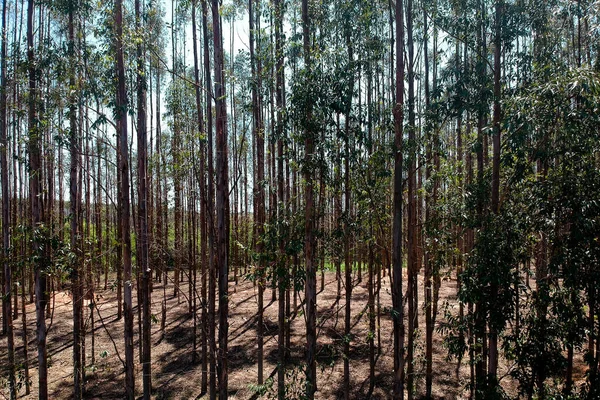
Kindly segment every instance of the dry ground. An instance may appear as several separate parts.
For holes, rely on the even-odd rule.
[[[193,321],[189,314],[186,296],[188,292],[187,282],[182,283],[180,299],[173,296],[173,284],[170,280],[166,287],[167,299],[167,322],[164,336],[159,322],[152,325],[152,362],[154,395],[156,399],[187,399],[202,398],[200,386],[201,363],[192,363],[192,349]],[[88,332],[86,338],[86,372],[85,399],[122,399],[124,374],[121,359],[123,355],[123,321],[116,319],[117,307],[115,290],[97,290],[97,312],[95,316],[94,342],[95,364],[91,365],[92,333]],[[259,398],[252,386],[257,380],[256,349],[256,331],[257,291],[253,283],[240,279],[237,285],[230,281],[229,352],[229,397],[236,399]],[[334,273],[328,272],[325,276],[325,288],[318,293],[318,399],[342,399],[343,358],[341,352],[342,345],[344,300],[336,301],[337,286]],[[67,292],[63,291],[54,294],[54,313],[48,337],[49,377],[50,399],[68,399],[72,397],[72,300]],[[369,388],[367,286],[365,278],[362,283],[357,282],[352,294],[352,340],[350,362],[352,397],[358,399],[368,398]],[[376,359],[376,381],[370,399],[390,399],[393,366],[392,351],[392,322],[385,310],[391,307],[390,283],[387,277],[382,280],[380,301],[381,305],[380,332],[378,355]],[[468,360],[464,359],[458,371],[456,361],[448,361],[441,335],[436,331],[434,339],[434,397],[438,399],[465,399],[469,371]],[[276,393],[277,337],[277,303],[270,302],[265,311],[265,377],[272,376],[275,382],[264,398],[274,397]],[[288,378],[290,389],[301,390],[302,368],[305,340],[304,316],[301,311],[292,321],[292,361]],[[26,397],[24,387],[19,393],[20,398],[37,398],[37,382],[35,328],[35,308],[33,304],[27,304],[28,332],[32,393]],[[445,280],[440,291],[440,315],[445,301],[455,304],[456,280]],[[417,357],[418,387],[423,388],[424,329],[421,327],[420,342],[416,350]],[[16,362],[22,363],[23,349],[21,321],[20,317],[15,323]],[[155,283],[153,295],[153,312],[159,320],[163,292],[163,283]],[[0,364],[6,365],[6,336],[0,337]],[[141,393],[141,364],[136,364],[137,393]],[[514,382],[507,377],[501,382],[509,392],[514,392]],[[271,288],[264,293],[267,301],[271,299]],[[134,334],[138,337],[137,308]],[[505,373],[508,367],[502,364],[500,373]],[[0,393],[6,395],[8,390],[3,386]],[[419,322],[423,325],[424,319],[421,314]],[[136,360],[138,360],[138,348],[136,343]],[[419,289],[423,287],[421,275]]]

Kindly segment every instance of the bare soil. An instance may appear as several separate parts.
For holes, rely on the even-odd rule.
[[[152,326],[152,360],[154,399],[191,399],[204,398],[201,392],[201,362],[192,363],[193,321],[188,309],[188,282],[183,281],[179,296],[173,296],[172,272],[166,288],[167,302],[167,320],[164,333],[160,329],[161,302],[163,298],[163,284],[155,282],[152,297],[152,309],[157,321]],[[277,302],[271,302],[271,288],[266,290],[264,353],[265,357],[264,375],[273,379],[272,387],[266,386],[264,395],[257,394],[257,342],[256,337],[257,289],[252,282],[240,279],[237,284],[230,282],[229,346],[229,392],[232,399],[276,398],[277,362]],[[389,312],[391,297],[389,277],[384,277],[381,282],[379,332],[375,337],[376,355],[376,383],[369,391],[368,298],[366,275],[361,282],[356,282],[352,294],[352,334],[350,364],[352,398],[390,399],[393,376],[393,350],[392,323]],[[85,399],[120,399],[124,394],[123,343],[123,320],[117,320],[117,293],[110,289],[97,289],[94,329],[91,333],[90,307],[86,307],[86,362]],[[327,272],[325,276],[325,288],[318,293],[318,399],[343,399],[343,366],[344,298],[338,300],[335,273]],[[51,325],[48,335],[49,387],[50,399],[68,399],[72,397],[72,300],[68,291],[58,291],[53,294],[54,310],[48,321]],[[434,340],[433,394],[436,399],[466,399],[469,374],[468,356],[458,365],[456,360],[448,361],[442,335],[436,329]],[[301,302],[304,293],[299,293],[297,314],[292,305],[291,342],[291,358],[286,379],[290,398],[303,390],[303,365],[305,342],[305,322]],[[19,392],[19,398],[37,398],[37,352],[35,336],[35,304],[27,304],[30,375],[32,386],[31,394],[26,397],[24,385]],[[417,388],[424,391],[424,319],[421,307],[419,338],[416,353],[415,369],[418,375]],[[457,311],[456,280],[444,280],[440,290],[440,314],[436,321],[441,322],[445,303],[454,304],[453,312]],[[14,320],[17,364],[23,364],[22,319]],[[0,364],[7,364],[6,337],[0,338]],[[501,381],[508,393],[515,393],[515,383],[505,376]],[[141,364],[136,363],[137,393],[141,393]],[[0,396],[8,394],[4,372],[2,385]],[[505,375],[509,366],[502,364],[499,375]],[[136,306],[135,337],[139,338]],[[139,348],[136,340],[136,360],[139,360]],[[423,282],[420,276],[419,290],[422,295]],[[579,368],[576,372],[580,377],[584,372]],[[198,320],[198,342],[201,327]],[[318,288],[322,284],[318,276]]]

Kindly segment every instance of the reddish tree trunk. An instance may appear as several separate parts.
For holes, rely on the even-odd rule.
[[[200,251],[201,269],[201,297],[202,301],[201,324],[202,371],[201,386],[202,393],[206,393],[208,380],[207,367],[207,333],[206,326],[207,322],[206,307],[206,303],[207,265],[206,261],[207,245],[207,219],[206,214],[207,206],[205,158],[206,150],[206,140],[202,140],[200,144],[200,182],[201,204],[200,211],[201,247]],[[199,132],[206,135],[206,129],[203,114],[201,101],[198,53],[196,23],[196,1],[194,1],[192,8],[192,21],[193,41],[195,92]]]
[[[116,103],[117,113],[117,134],[119,142],[120,157],[119,162],[119,171],[121,182],[121,218],[120,222],[121,228],[124,297],[123,305],[124,317],[125,367],[125,394],[127,399],[134,399],[135,395],[134,366],[133,324],[132,289],[132,266],[130,224],[130,190],[129,167],[128,139],[126,111],[127,103],[127,95],[125,85],[125,70],[123,52],[123,27],[122,0],[115,0],[116,53],[117,85]]]
[[[225,94],[224,61],[221,20],[218,0],[212,0],[213,33],[214,47],[214,72],[215,82],[214,87],[216,118],[216,148],[217,186],[216,195],[217,217],[217,261],[219,296],[219,345],[218,354],[219,399],[228,399],[228,367],[227,363],[228,335],[228,294],[229,246],[229,191],[228,184],[227,115]]]
[[[313,400],[317,389],[316,364],[316,315],[317,311],[316,300],[316,264],[314,258],[314,185],[311,165],[313,161],[314,143],[313,138],[314,134],[311,130],[312,111],[310,103],[307,107],[305,119],[305,165],[304,169],[305,187],[305,237],[304,250],[306,274],[305,289],[306,319],[306,335],[307,339],[306,358],[306,396],[309,400]],[[308,0],[302,0],[303,45],[305,65],[309,77],[312,66],[310,43],[310,24]]]
[[[12,316],[12,271],[9,252],[10,244],[10,217],[8,164],[7,157],[7,84],[6,80],[7,58],[7,43],[6,26],[7,0],[3,0],[2,5],[2,29],[1,56],[0,67],[1,71],[0,108],[0,159],[1,179],[2,201],[2,221],[3,253],[3,272],[4,276],[3,289],[3,331],[5,331],[7,337],[8,379],[10,398],[12,400],[17,398],[17,392],[15,374],[14,339],[14,330]],[[15,292],[15,300],[18,299]],[[15,310],[17,310],[16,303]]]
[[[79,158],[80,151],[77,122],[77,100],[74,94],[69,97],[70,143],[70,155],[71,159],[70,170],[70,246],[75,255],[72,267],[73,322],[74,326],[73,335],[73,357],[74,379],[74,399],[81,399],[82,395],[83,377],[82,326],[81,326],[83,310],[83,286],[81,274],[80,241],[80,196],[79,175],[80,167]],[[74,69],[75,53],[75,46],[74,17],[72,9],[68,16],[69,56],[72,67],[69,73],[70,88],[75,88],[75,73]]]
[[[145,57],[143,44],[140,40],[137,45],[137,75],[136,79],[137,93],[137,162],[138,184],[138,236],[136,245],[138,258],[138,271],[141,270],[142,280],[139,290],[141,294],[142,321],[141,338],[142,345],[143,395],[144,400],[150,400],[152,387],[151,380],[151,302],[150,285],[152,274],[149,262],[148,202],[148,184],[147,179],[148,159],[146,104]],[[141,33],[142,27],[142,21],[140,0],[135,0],[135,15],[137,28]]]
[[[284,227],[283,220],[286,217],[286,200],[284,196],[284,125],[283,111],[284,105],[284,63],[282,30],[283,32],[283,12],[281,0],[274,0],[275,16],[275,41],[276,75],[277,131],[278,164],[277,183],[278,198],[280,203],[278,207],[279,226]],[[285,372],[286,350],[285,336],[288,323],[285,318],[286,296],[286,288],[288,283],[286,259],[285,254],[285,241],[287,236],[282,227],[279,232],[279,258],[277,275],[279,295],[278,310],[278,323],[279,327],[278,336],[279,345],[278,346],[278,398],[281,400],[285,399]]]
[[[395,16],[396,26],[395,44],[396,48],[396,75],[395,79],[396,87],[394,111],[395,151],[393,197],[393,233],[392,256],[392,285],[394,352],[394,376],[393,399],[404,399],[404,310],[402,292],[402,207],[402,199],[403,185],[402,176],[403,118],[404,96],[404,59],[403,55],[404,39],[403,0],[396,0]]]
[[[39,380],[39,399],[44,400],[48,398],[47,366],[46,331],[45,311],[47,303],[46,284],[45,258],[40,236],[44,234],[41,228],[43,221],[43,213],[41,176],[42,172],[41,159],[41,131],[38,124],[37,103],[38,99],[36,86],[37,80],[37,75],[34,51],[34,0],[28,0],[27,19],[27,47],[29,82],[28,116],[29,142],[29,195],[31,207],[31,222],[33,230],[33,251],[38,260],[34,266],[34,270],[36,305],[36,320]]]

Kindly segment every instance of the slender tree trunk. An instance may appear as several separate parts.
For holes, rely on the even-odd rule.
[[[208,156],[208,175],[207,180],[208,188],[207,192],[208,196],[207,206],[208,224],[209,258],[208,307],[209,347],[209,398],[212,400],[216,399],[216,354],[215,329],[215,288],[216,284],[215,261],[215,250],[216,244],[214,232],[215,227],[214,220],[214,187],[213,183],[214,175],[213,153],[212,104],[212,82],[210,68],[210,51],[208,29],[208,6],[206,0],[202,0],[203,14],[203,30],[205,79],[206,99],[206,113],[208,146],[207,150]]]
[[[351,321],[351,302],[353,285],[352,278],[352,263],[350,251],[350,240],[351,235],[350,226],[350,213],[351,197],[350,174],[350,156],[351,152],[350,143],[350,129],[351,107],[353,98],[354,86],[354,77],[351,77],[348,89],[348,97],[346,100],[347,104],[345,112],[344,132],[345,138],[345,155],[344,164],[345,174],[344,178],[345,196],[344,210],[347,218],[345,226],[344,237],[345,289],[344,333],[345,334],[344,345],[344,395],[346,400],[350,399],[350,367],[349,363],[350,359]],[[354,60],[352,41],[349,30],[346,31],[346,44],[348,55],[348,62],[353,64]]]
[[[84,189],[83,178],[83,174],[79,173],[78,180],[79,189],[77,202],[79,209],[78,215],[79,219],[80,245],[82,254],[91,254],[90,215],[90,166],[89,157],[90,153],[89,144],[89,117],[83,106],[84,99],[79,104],[78,127],[79,137],[81,141],[80,152],[84,151],[85,157],[85,164],[83,164],[83,158],[79,160],[80,169],[87,171],[85,182],[85,204],[83,201]],[[85,315],[87,310],[83,307],[85,299],[89,299],[89,289],[92,276],[92,269],[91,260],[87,259],[81,263],[80,288],[80,295],[82,303],[81,324],[81,355],[82,377],[82,387],[85,380],[86,352],[86,331],[87,327]],[[80,38],[78,42],[80,49],[82,46],[82,42]],[[83,139],[85,136],[85,148],[83,148]],[[79,23],[78,28],[83,29]]]
[[[8,126],[9,122],[8,117],[9,112],[8,107],[8,94],[9,90],[15,90],[14,84],[10,88],[7,79],[8,57],[7,47],[8,45],[8,39],[7,30],[11,28],[7,24],[8,2],[2,1],[2,24],[0,34],[1,36],[0,43],[0,72],[1,76],[0,97],[0,135],[3,135],[5,141],[2,145],[3,147],[0,151],[0,161],[2,156],[2,151],[5,150],[8,155],[11,150],[14,157],[16,153],[13,149],[9,150],[9,146],[13,145],[8,139],[9,130]],[[10,171],[7,158],[6,167],[6,190],[2,190],[2,196],[9,195],[8,202],[9,206],[8,211],[9,216],[6,219],[2,218],[3,221],[11,221],[14,223],[15,216],[11,214],[12,210],[10,206],[10,195],[15,196],[15,193],[10,193],[10,176],[11,172],[14,174],[16,171]],[[3,265],[0,271],[0,276],[2,279],[2,295],[5,297],[4,253],[1,260]],[[3,316],[2,320],[2,335],[7,334],[8,328],[8,322]],[[6,305],[3,299],[2,308],[2,317],[4,314]],[[16,286],[11,285],[10,291],[16,290]],[[12,313],[15,307],[11,304]],[[13,316],[12,320],[19,318]],[[17,293],[13,296],[17,298]],[[10,225],[9,227],[9,236],[10,234]],[[15,26],[12,30],[16,30]]]
[[[15,110],[13,110],[13,151],[18,156],[13,158],[13,182],[14,200],[12,205],[13,211],[12,211],[14,227],[27,224],[26,220],[29,216],[29,210],[27,205],[24,185],[25,179],[22,167],[22,163],[17,163],[17,158],[21,157],[21,130],[17,128],[21,125],[21,115]],[[23,365],[26,395],[31,394],[31,388],[29,366],[29,347],[27,321],[26,306],[26,288],[27,270],[24,263],[20,267],[21,299],[21,311],[23,354]],[[21,109],[21,100],[19,87],[16,80],[13,80],[13,102],[16,106],[16,110]],[[14,19],[16,21],[20,12],[21,17],[19,21],[23,21],[24,1],[20,2],[21,8],[16,1]],[[13,39],[13,43],[21,43],[22,24],[19,24],[19,29],[14,29]],[[22,242],[18,253],[24,257],[28,256],[29,251],[25,249],[24,241]],[[17,70],[17,60],[15,57],[13,70]]]
[[[229,201],[227,149],[227,115],[225,91],[223,41],[222,36],[221,18],[219,11],[219,0],[212,0],[212,8],[213,26],[215,83],[214,87],[216,116],[216,144],[217,150],[216,154],[217,180],[216,200],[217,212],[217,261],[219,296],[219,340],[218,361],[219,389],[219,399],[228,399],[228,367],[227,363],[228,333],[228,294],[229,248]]]
[[[311,131],[312,109],[309,101],[306,112],[305,121],[305,170],[304,174],[305,184],[305,222],[305,237],[304,250],[306,274],[305,285],[306,329],[307,344],[306,357],[306,397],[310,400],[314,399],[317,388],[316,363],[316,315],[317,311],[316,298],[316,266],[314,254],[314,181],[312,168],[314,147],[314,139],[315,133]],[[302,0],[303,51],[307,76],[311,75],[312,66],[311,53],[310,22],[308,0]]]
[[[425,399],[432,399],[433,369],[433,335],[434,331],[433,320],[433,271],[435,259],[433,245],[429,245],[426,250],[425,257],[425,265],[424,284],[426,332],[425,356],[426,360],[425,384],[426,388]],[[423,5],[424,39],[423,37],[424,53],[425,118],[429,119],[430,105],[429,62],[429,42],[428,19],[426,7]],[[427,128],[428,124],[426,119],[424,136],[427,142],[427,149],[426,153],[427,163],[425,180],[429,181],[432,175],[433,143],[431,130]],[[429,231],[433,231],[433,226],[435,217],[432,212],[435,205],[435,197],[427,195],[426,199],[425,220],[427,236]]]
[[[207,328],[206,301],[207,267],[206,259],[207,247],[207,218],[206,214],[207,204],[205,159],[206,149],[206,140],[202,140],[200,144],[200,181],[201,203],[200,211],[201,247],[200,251],[201,269],[201,302],[202,306],[201,319],[201,328],[202,367],[201,392],[206,394],[208,377],[207,370]],[[197,0],[192,3],[192,21],[194,64],[195,94],[199,131],[206,136],[206,130],[202,108],[202,100],[200,90],[199,61],[197,39],[196,14]]]
[[[125,70],[123,52],[123,27],[122,0],[115,0],[116,57],[117,83],[116,105],[117,111],[117,133],[120,153],[119,166],[121,185],[121,220],[123,276],[124,298],[123,308],[125,320],[124,327],[125,357],[125,394],[127,399],[131,400],[135,398],[134,364],[133,323],[132,290],[133,283],[132,275],[131,239],[130,234],[130,191],[128,141],[126,109],[127,105],[127,94],[125,86]]]
[[[151,301],[150,284],[152,276],[149,260],[148,196],[148,180],[147,176],[148,166],[147,124],[146,107],[145,54],[143,40],[139,40],[137,46],[137,72],[136,76],[137,96],[137,143],[138,205],[138,236],[136,242],[138,260],[138,271],[141,270],[142,276],[141,288],[137,289],[141,292],[142,322],[141,338],[142,344],[143,395],[144,400],[150,400],[152,388],[151,377]],[[142,21],[140,0],[135,0],[135,15],[138,32],[142,32]]]
[[[40,236],[44,234],[42,226],[43,222],[43,206],[41,196],[42,192],[41,177],[42,172],[41,159],[41,132],[38,122],[37,106],[38,99],[36,86],[37,82],[37,73],[34,52],[34,0],[28,0],[27,19],[27,47],[29,82],[28,116],[29,142],[29,184],[30,188],[29,195],[31,206],[31,213],[33,232],[33,251],[38,261],[34,264],[35,280],[36,310],[36,318],[39,382],[39,399],[44,400],[48,398],[47,356],[46,341],[47,332],[46,328],[45,313],[47,302],[45,260],[45,250],[42,245]]]
[[[402,252],[402,201],[403,183],[402,176],[403,118],[404,96],[404,59],[403,55],[404,39],[403,4],[403,0],[396,0],[395,16],[396,26],[395,44],[396,48],[396,75],[395,79],[396,87],[394,111],[395,150],[394,171],[393,204],[393,233],[392,262],[393,266],[392,287],[394,346],[394,376],[393,399],[404,399],[404,311],[402,291],[402,265],[403,261]]]
[[[270,196],[269,207],[270,205],[269,221],[275,221],[277,214],[278,194],[276,181],[276,152],[275,145],[276,141],[275,134],[275,104],[273,100],[274,88],[274,63],[270,62],[271,66],[269,70],[271,74],[271,79],[269,79],[269,90],[270,96],[269,107],[271,124],[270,125],[270,139],[268,145],[270,158],[269,171]],[[271,279],[271,286],[272,290],[271,303],[274,303],[277,299],[277,279]],[[273,36],[271,33],[270,38],[269,48],[274,49]],[[273,25],[272,17],[271,19],[271,25]],[[274,53],[270,52],[272,58]]]
[[[69,84],[72,89],[72,93],[69,98],[70,148],[70,155],[71,159],[70,170],[70,246],[75,255],[72,266],[73,298],[73,356],[74,378],[74,399],[81,399],[83,388],[83,362],[82,339],[83,289],[81,272],[80,223],[80,189],[79,183],[80,165],[80,150],[77,120],[77,100],[75,91],[75,45],[74,11],[70,10],[68,18],[69,56],[71,67],[69,74]]]
[[[193,347],[192,362],[196,364],[198,356],[197,329],[197,253],[197,200],[196,195],[197,197],[196,187],[190,178],[190,186],[192,190],[190,202],[191,202],[191,207],[190,211],[191,215],[191,234],[189,240],[190,241],[191,253],[192,276],[189,284],[192,288],[191,292],[192,300],[193,335]],[[195,146],[192,144],[193,151],[191,152],[195,153]]]
[[[255,218],[255,244],[258,257],[258,302],[257,325],[257,351],[258,385],[263,384],[264,342],[264,326],[263,322],[264,316],[264,291],[265,287],[263,254],[263,240],[265,217],[264,137],[264,127],[262,122],[261,101],[259,94],[261,83],[261,62],[255,58],[255,40],[256,36],[255,23],[255,18],[259,18],[260,13],[254,13],[254,6],[259,7],[259,0],[249,0],[248,6],[249,12],[249,32],[251,72],[255,82],[252,88],[253,137],[256,145],[255,186],[254,202]]]
[[[286,309],[285,311],[286,315],[285,338],[286,342],[285,347],[285,358],[286,362],[290,358],[291,348],[291,294],[292,290],[291,287],[294,283],[293,272],[293,265],[286,266]],[[291,194],[290,185],[290,164],[289,161],[285,163],[286,170],[285,179],[286,177],[285,188],[285,210],[286,216],[292,215],[290,208],[292,203],[290,195]],[[285,108],[285,95],[283,98],[283,108]],[[282,84],[282,92],[285,93],[285,91]],[[289,227],[286,233],[287,235],[290,231]],[[291,261],[289,257],[287,261]],[[288,152],[290,149],[288,146]],[[290,236],[286,236],[287,239]]]
[[[187,213],[186,217],[187,221],[187,234],[188,254],[187,258],[188,266],[188,312],[193,318],[194,314],[193,302],[194,304],[194,295],[193,291],[194,287],[193,281],[195,265],[193,261],[193,236],[192,219],[194,218],[193,211],[196,208],[193,201],[194,191],[195,190],[191,176],[186,179],[188,185],[187,202]],[[196,336],[194,330],[194,345],[193,360],[195,363],[196,357]],[[192,141],[190,150],[192,157],[195,157],[195,143]]]
[[[480,302],[474,303],[475,319],[473,327],[476,363],[475,368],[475,386],[479,387],[483,384],[486,373],[486,345],[484,337],[485,333],[485,322],[482,317],[482,308]],[[482,106],[478,111],[477,144],[477,179],[478,185],[483,185],[484,173],[484,168],[486,161],[486,136],[483,131],[485,123],[485,112]],[[483,17],[483,2],[480,0],[477,5],[481,9],[477,37],[478,35],[478,46],[479,50],[478,61],[479,89],[482,96],[485,89],[485,76],[487,68],[482,56],[487,51],[485,43]],[[477,215],[481,221],[483,217],[483,203],[480,199],[477,203]]]
[[[166,276],[165,243],[165,237],[167,236],[168,228],[164,227],[165,221],[163,208],[163,179],[162,175],[163,171],[163,151],[162,146],[163,140],[161,126],[161,98],[160,94],[161,90],[161,70],[158,66],[156,69],[156,107],[157,111],[156,116],[156,135],[157,139],[156,144],[157,163],[156,208],[156,238],[158,258],[158,263],[157,274],[159,277],[159,282],[163,280],[163,297],[161,303],[161,321],[160,325],[161,335],[161,339],[164,338],[164,333],[166,322],[166,316],[167,312],[166,305],[166,289],[167,281]]]
[[[342,196],[343,192],[341,184],[342,178],[342,172],[341,168],[337,168],[335,172],[335,180],[341,185],[335,189],[336,193],[334,201],[334,219],[336,222],[336,229],[341,232],[342,226]],[[336,304],[340,301],[341,297],[342,280],[341,271],[342,260],[343,256],[341,255],[334,255],[337,288],[336,293]],[[342,136],[340,124],[340,112],[336,112],[336,134],[340,139]],[[337,150],[337,156],[341,161],[341,143],[336,143]]]
[[[115,214],[113,217],[113,225],[116,226],[117,245],[115,263],[115,268],[117,275],[117,318],[118,320],[122,319],[123,309],[123,288],[122,284],[123,278],[123,270],[122,266],[123,254],[123,244],[122,239],[123,235],[122,230],[122,209],[121,205],[123,201],[122,190],[122,179],[120,170],[121,148],[120,140],[117,137],[116,153],[116,163],[117,187],[116,191],[117,197],[117,209]],[[117,128],[119,124],[117,120]]]
[[[8,88],[7,81],[7,31],[6,27],[7,5],[7,0],[3,0],[2,5],[1,57],[0,66],[1,81],[0,90],[0,157],[1,179],[2,203],[2,225],[3,247],[2,261],[4,278],[3,305],[3,321],[7,338],[8,378],[10,400],[15,400],[17,397],[17,391],[15,375],[14,332],[11,297],[12,287],[12,267],[10,259],[10,202],[7,150],[8,146],[7,137],[7,92]],[[18,298],[15,292],[15,300]]]
[[[369,244],[368,271],[368,282],[367,286],[368,294],[369,329],[368,339],[369,349],[369,393],[372,393],[375,382],[375,332],[376,328],[375,307],[374,284],[374,258],[372,246],[373,245]]]
[[[501,119],[501,108],[500,104],[501,88],[501,45],[503,2],[502,0],[497,0],[496,4],[494,52],[494,96],[493,119],[493,136],[492,140],[493,150],[492,179],[492,196],[491,200],[492,212],[497,215],[499,212],[500,163]],[[493,385],[497,385],[498,351],[498,332],[496,327],[491,320],[489,339],[489,354],[488,373],[492,380]],[[495,304],[499,289],[498,282],[493,281],[491,290],[492,292],[492,304]]]
[[[414,363],[415,333],[418,328],[416,321],[418,312],[417,276],[419,267],[417,256],[417,215],[416,168],[417,148],[415,118],[414,62],[413,19],[413,0],[407,0],[406,14],[407,22],[407,32],[408,62],[407,66],[408,94],[408,138],[409,142],[408,177],[408,216],[407,233],[408,239],[407,258],[408,280],[407,284],[408,322],[407,365],[407,391],[409,400],[414,399]]]
[[[278,209],[278,224],[281,228],[279,232],[279,258],[277,275],[278,279],[279,300],[278,305],[278,372],[278,399],[285,400],[285,373],[286,351],[285,335],[288,322],[285,317],[286,297],[286,289],[288,284],[287,267],[287,261],[285,251],[285,243],[287,235],[282,221],[287,217],[286,200],[284,196],[284,115],[284,62],[282,33],[283,29],[283,9],[281,0],[274,0],[275,22],[275,45],[276,91],[277,123],[277,136],[278,160],[277,187],[279,203]]]

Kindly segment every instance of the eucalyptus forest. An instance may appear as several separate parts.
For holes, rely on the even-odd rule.
[[[0,339],[0,397],[8,399],[229,399],[600,399],[600,0],[133,0],[2,0],[0,127],[2,329]]]

